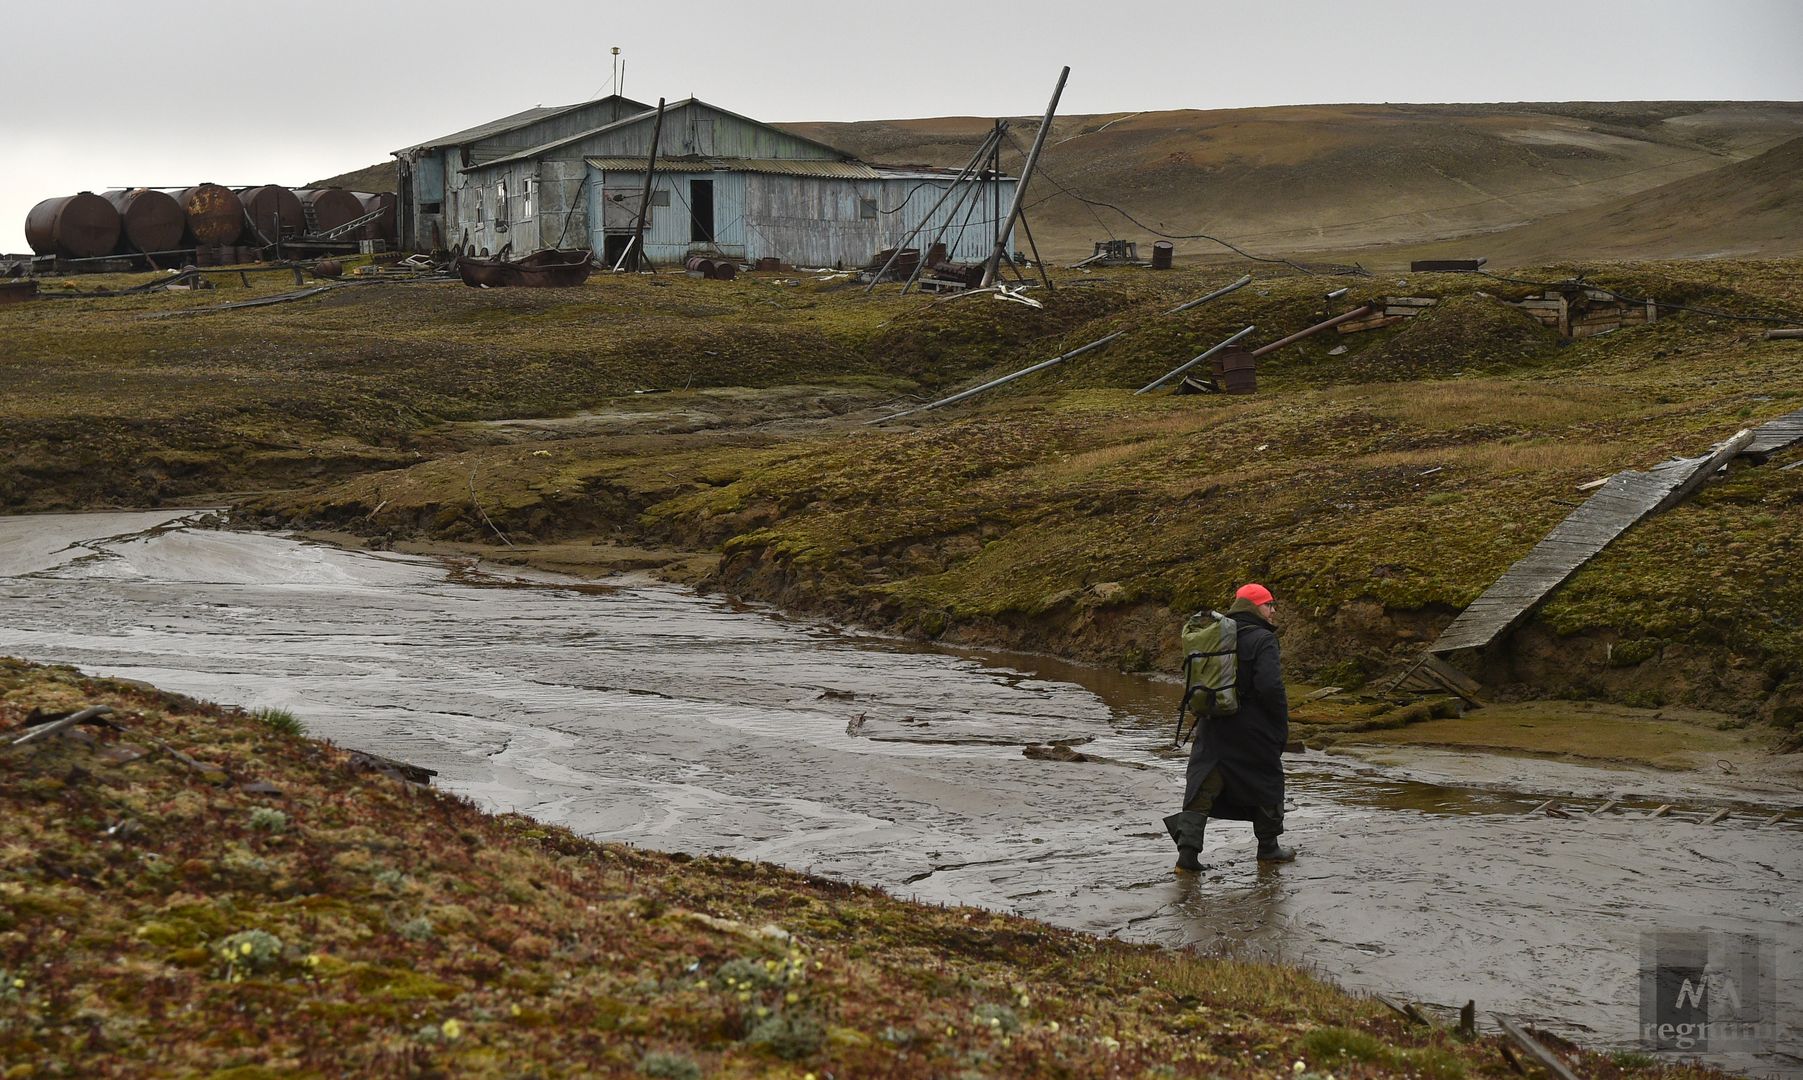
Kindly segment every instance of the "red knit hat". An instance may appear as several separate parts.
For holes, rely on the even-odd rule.
[[[1235,594],[1237,599],[1244,599],[1255,605],[1263,605],[1273,603],[1274,597],[1270,590],[1261,584],[1255,583],[1250,583],[1241,587]]]

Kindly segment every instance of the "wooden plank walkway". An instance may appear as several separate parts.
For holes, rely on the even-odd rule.
[[[1769,455],[1803,440],[1803,408],[1756,428],[1753,441],[1741,452],[1748,455]]]
[[[1646,472],[1627,471],[1617,474],[1498,579],[1447,627],[1427,651],[1437,655],[1487,646],[1523,621],[1554,591],[1603,548],[1643,518],[1681,502],[1712,473],[1752,443],[1756,433],[1744,431],[1705,456],[1667,461]]]

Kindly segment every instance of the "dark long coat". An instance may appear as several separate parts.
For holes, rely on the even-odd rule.
[[[1197,796],[1203,781],[1217,765],[1223,770],[1224,789],[1209,812],[1210,817],[1252,821],[1257,807],[1281,807],[1285,796],[1281,756],[1288,740],[1289,716],[1286,691],[1282,681],[1280,651],[1273,627],[1253,611],[1240,610],[1228,612],[1237,623],[1237,665],[1238,711],[1230,716],[1201,719],[1186,771],[1185,807]]]

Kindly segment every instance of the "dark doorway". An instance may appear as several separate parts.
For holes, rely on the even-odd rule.
[[[715,239],[714,185],[712,179],[690,179],[689,205],[691,220],[691,242],[713,243]]]
[[[632,234],[609,233],[604,236],[603,260],[610,268],[619,263],[621,258],[633,240]],[[637,270],[639,259],[635,255],[624,268],[630,270]]]

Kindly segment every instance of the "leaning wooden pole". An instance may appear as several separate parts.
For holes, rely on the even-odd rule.
[[[1009,211],[1003,221],[999,222],[995,246],[987,263],[980,283],[981,287],[988,287],[994,283],[1000,261],[1003,257],[1015,221],[1021,213],[1025,194],[1050,130],[1062,92],[1071,69],[1066,65],[1061,71],[1041,124],[1023,166],[1021,175],[1017,181]]]
[[[643,255],[643,236],[650,208],[656,161],[661,133],[661,125],[665,109],[665,98],[659,98],[648,157],[645,180],[642,191],[641,203],[635,226],[634,236],[628,253],[633,262],[635,271],[643,263],[649,262]]]
[[[969,174],[980,169],[983,158],[990,152],[991,146],[1000,140],[1003,127],[999,125],[989,135],[970,160],[952,180],[940,197],[916,225],[899,241],[890,257],[867,285],[865,292],[870,293],[894,264],[908,243],[917,236]],[[963,205],[964,198],[960,198],[959,206]]]

